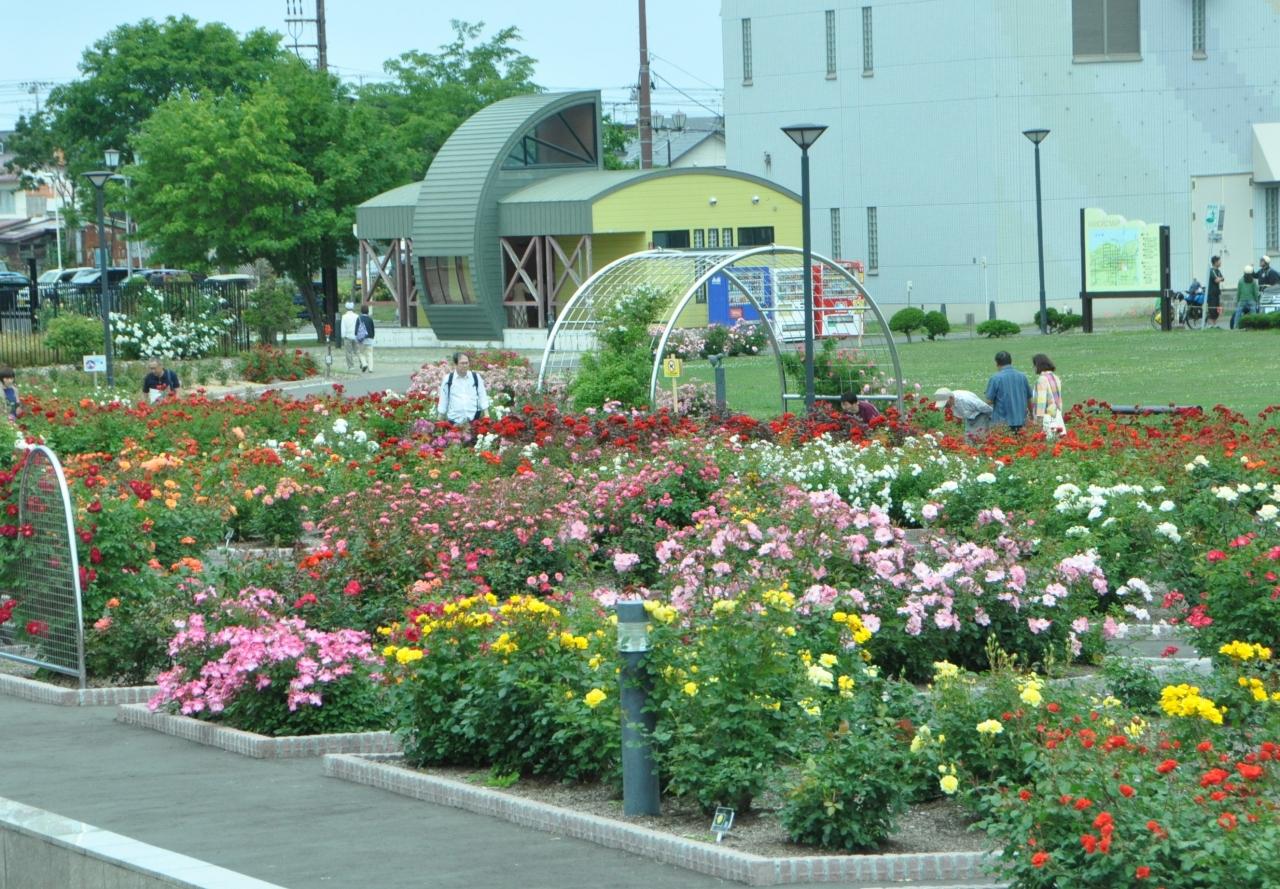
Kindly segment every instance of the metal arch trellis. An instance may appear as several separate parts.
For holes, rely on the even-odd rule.
[[[14,589],[0,592],[18,600],[10,621],[23,643],[0,653],[5,658],[76,677],[82,689],[86,682],[81,581],[72,504],[63,469],[57,457],[47,446],[28,446],[19,487],[19,552],[12,578]]]
[[[787,393],[779,340],[804,336],[804,318],[799,299],[803,282],[803,250],[795,247],[772,245],[747,249],[692,251],[650,250],[624,256],[593,273],[566,304],[550,334],[539,371],[539,387],[551,373],[572,373],[581,354],[597,349],[596,332],[601,311],[640,286],[657,286],[670,294],[661,332],[655,339],[654,362],[651,372],[650,398],[656,394],[660,364],[668,342],[688,304],[698,296],[715,276],[722,274],[764,324],[778,367],[784,411],[789,400],[803,400],[803,394]],[[846,362],[868,373],[856,377],[860,382],[891,367],[892,375],[871,398],[894,401],[901,409],[903,391],[899,359],[885,319],[868,292],[848,269],[828,258],[813,253],[813,274],[826,295],[815,293],[815,326],[823,326],[817,335],[838,338],[857,335],[857,351],[844,353]],[[867,315],[877,323],[879,336],[867,336]]]

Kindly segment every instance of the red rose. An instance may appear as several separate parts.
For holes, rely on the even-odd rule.
[[[1132,786],[1125,784],[1121,784],[1119,788],[1120,793],[1126,798],[1130,798],[1136,793]]]
[[[1135,879],[1147,879],[1150,874],[1150,868],[1144,865],[1142,866],[1138,866],[1135,871]]]
[[[1173,759],[1166,759],[1158,765],[1156,771],[1160,774],[1166,774],[1177,768],[1178,762]]]
[[[1050,857],[1048,853],[1041,851],[1033,854],[1031,858],[1031,865],[1036,868],[1041,868],[1048,862]]]

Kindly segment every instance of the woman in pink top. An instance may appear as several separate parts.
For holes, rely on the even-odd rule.
[[[1043,353],[1034,355],[1032,360],[1037,375],[1034,390],[1034,416],[1041,425],[1047,437],[1051,439],[1065,432],[1059,380],[1055,373],[1055,364]]]

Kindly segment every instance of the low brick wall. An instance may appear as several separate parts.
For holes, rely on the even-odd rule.
[[[0,674],[0,694],[7,695],[39,703],[67,706],[114,706],[146,702],[159,690],[154,686],[141,686],[90,688],[83,689],[67,688],[15,675]]]
[[[273,738],[179,715],[151,711],[145,704],[130,704],[118,708],[115,721],[158,731],[190,741],[252,758],[269,759],[311,757],[332,753],[384,754],[400,752],[399,740],[389,731],[314,735],[279,738]]]
[[[593,815],[581,813],[444,778],[424,774],[402,766],[398,756],[325,755],[323,762],[325,775],[370,786],[429,802],[495,817],[519,825],[614,848],[704,874],[756,886],[827,882],[839,882],[851,886],[880,886],[893,883],[943,882],[957,886],[992,886],[989,853],[937,853],[847,856],[842,855],[771,858],[737,851]]]
[[[0,798],[0,889],[66,889],[70,887],[110,887],[114,889],[283,889],[277,885],[259,880],[183,855],[178,854],[4,798]]]

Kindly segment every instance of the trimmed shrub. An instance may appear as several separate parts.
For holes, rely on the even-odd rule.
[[[1001,319],[991,319],[980,324],[976,328],[976,332],[980,335],[992,338],[1011,336],[1019,334],[1021,329],[1019,325],[1013,322]]]
[[[1239,323],[1240,329],[1251,330],[1269,330],[1280,329],[1280,312],[1264,314],[1255,313],[1242,316]]]
[[[910,343],[912,332],[925,327],[925,313],[920,309],[913,307],[908,307],[900,310],[892,316],[889,325],[891,331],[899,332],[905,334]]]
[[[940,311],[931,311],[924,315],[923,323],[929,340],[934,340],[938,337],[944,336],[950,332],[951,326],[946,316]]]
[[[68,313],[57,316],[48,322],[45,338],[45,345],[56,350],[61,358],[69,362],[78,362],[84,355],[97,353],[104,345],[103,321],[76,314]]]

